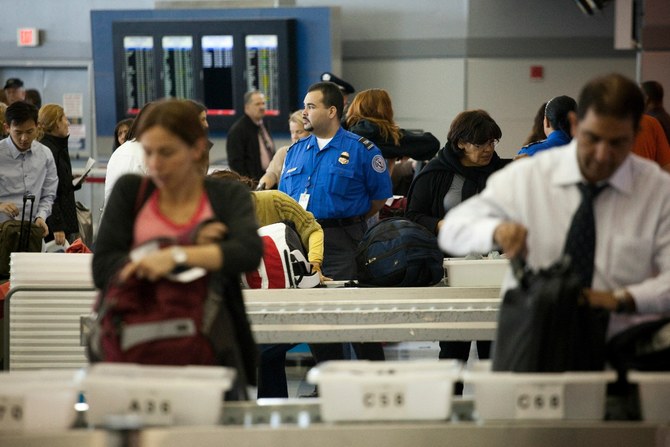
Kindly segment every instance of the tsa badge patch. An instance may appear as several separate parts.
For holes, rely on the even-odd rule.
[[[338,160],[339,163],[343,165],[345,165],[349,163],[350,156],[348,152],[342,152],[339,157]]]
[[[374,170],[379,173],[383,173],[386,169],[386,162],[382,155],[375,155],[373,158],[371,163]]]

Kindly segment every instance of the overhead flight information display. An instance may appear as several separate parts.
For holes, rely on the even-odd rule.
[[[291,113],[300,106],[296,89],[297,70],[295,32],[296,23],[294,19],[251,19],[247,20],[195,20],[187,21],[165,20],[130,20],[112,22],[113,41],[115,112],[117,120],[137,115],[142,107],[149,102],[165,98],[192,99],[206,106],[210,132],[225,131],[244,113],[244,96],[247,91],[257,90],[263,92],[266,98],[266,123],[271,130],[284,129]]]
[[[205,104],[210,115],[235,115],[233,96],[233,62],[234,58],[233,49],[233,35],[207,35],[202,37],[201,43],[202,49],[202,61],[203,85]]]
[[[126,113],[132,115],[137,114],[142,107],[148,102],[154,100],[156,96],[154,79],[155,75],[154,52],[154,41],[152,36],[127,36],[123,38],[124,57],[123,76],[125,81],[124,86],[125,109]]]
[[[247,35],[245,38],[246,60],[247,86],[247,91],[258,90],[264,93],[266,100],[266,114],[271,115],[278,115],[280,110],[279,105],[280,98],[279,93],[278,38],[276,35]]]
[[[194,85],[193,41],[193,36],[162,36],[163,85],[163,97],[183,99],[191,99],[195,98]]]

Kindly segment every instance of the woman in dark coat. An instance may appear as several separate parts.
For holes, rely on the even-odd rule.
[[[148,180],[132,173],[122,176],[113,189],[100,225],[92,267],[95,286],[103,291],[115,277],[121,282],[133,276],[143,280],[155,281],[168,276],[177,269],[199,267],[209,272],[212,279],[209,284],[224,297],[222,302],[230,324],[226,331],[232,334],[228,344],[232,346],[231,355],[223,359],[225,366],[237,366],[239,383],[255,384],[257,353],[240,288],[239,274],[258,267],[263,250],[250,193],[244,185],[205,177],[201,165],[207,143],[205,130],[200,123],[196,107],[187,101],[169,100],[155,103],[139,120],[136,137],[143,147]],[[137,257],[129,255],[132,250],[157,238],[168,238],[179,241],[194,240],[191,244],[169,246]]]
[[[473,110],[460,113],[451,124],[446,145],[438,151],[437,155],[415,178],[409,190],[406,217],[418,223],[437,235],[446,212],[454,206],[483,190],[490,174],[503,167],[510,160],[502,160],[494,150],[502,134],[501,129],[488,113],[482,110]],[[454,358],[467,361],[471,342],[449,342],[441,341],[440,346],[440,358]],[[477,341],[479,358],[489,358],[490,342]]]
[[[80,189],[81,183],[75,188],[72,183],[72,168],[68,149],[69,131],[69,122],[62,107],[56,104],[46,104],[39,110],[38,123],[39,128],[43,135],[39,141],[52,151],[59,179],[56,198],[53,204],[51,214],[46,221],[50,231],[45,240],[55,240],[57,245],[64,245],[65,241],[72,242],[78,235],[79,229],[76,211],[75,190]]]
[[[439,148],[439,140],[429,132],[413,131],[402,129],[395,123],[391,99],[387,91],[383,89],[368,89],[357,94],[347,111],[346,118],[346,126],[348,130],[373,142],[381,151],[387,162],[388,169],[394,185],[394,194],[404,195],[404,191],[402,186],[404,174],[395,175],[396,162],[410,164],[414,161],[426,161],[432,159]],[[409,169],[409,176],[413,176],[413,169]]]

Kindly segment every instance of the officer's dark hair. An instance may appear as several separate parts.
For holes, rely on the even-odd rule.
[[[648,99],[651,103],[660,105],[663,103],[664,93],[663,86],[659,82],[655,81],[646,81],[641,84],[642,90]]]
[[[644,109],[644,101],[641,89],[632,81],[622,75],[614,73],[594,79],[587,83],[580,93],[577,110],[578,119],[582,121],[590,108],[599,115],[621,119],[631,118],[633,120],[634,130],[638,130]]]
[[[457,145],[462,142],[481,145],[493,140],[499,140],[502,136],[502,132],[499,126],[486,111],[480,109],[460,112],[452,122],[447,137],[446,148],[460,158],[464,157],[464,150]]]
[[[326,107],[335,107],[336,109],[338,121],[341,121],[344,105],[344,98],[340,89],[335,83],[329,82],[318,82],[313,84],[308,88],[307,92],[320,91],[323,95],[323,102]]]
[[[544,115],[553,129],[564,131],[569,137],[571,134],[571,124],[568,117],[569,112],[573,112],[576,111],[577,105],[575,100],[569,96],[561,95],[553,98],[547,102]]]
[[[8,106],[5,112],[5,121],[10,127],[12,124],[17,125],[22,124],[31,120],[37,125],[38,121],[38,109],[33,105],[24,101],[17,101]]]

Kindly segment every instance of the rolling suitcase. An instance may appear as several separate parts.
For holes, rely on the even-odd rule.
[[[0,279],[5,279],[9,278],[10,266],[10,256],[12,252],[40,252],[42,249],[43,229],[32,222],[35,195],[26,193],[23,197],[23,206],[21,220],[9,220],[0,224]],[[30,202],[30,207],[28,219],[26,220],[26,210],[28,202]]]

